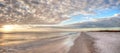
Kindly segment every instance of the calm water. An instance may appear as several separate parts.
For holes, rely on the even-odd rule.
[[[10,45],[23,43],[32,41],[39,40],[47,39],[60,37],[69,35],[69,36],[73,34],[75,35],[75,32],[69,33],[71,32],[65,32],[67,33],[61,32],[57,32],[59,33],[19,33],[5,34],[0,34],[0,45],[5,46],[6,45]],[[76,32],[76,34],[77,34],[77,33]]]
[[[36,49],[32,51],[29,49],[34,48],[39,48],[38,53],[41,52],[47,52],[45,50],[53,51],[48,49],[52,48],[51,49],[53,48],[60,49],[60,47],[65,47],[64,51],[65,50],[68,51],[69,49],[73,44],[74,39],[78,37],[77,36],[80,34],[77,32],[59,32],[55,33],[57,32],[53,33],[40,33],[36,32],[38,33],[32,32],[34,33],[17,33],[5,34],[1,33],[0,36],[0,52],[4,53],[2,52],[11,53],[9,52],[13,53],[17,53],[21,52],[22,53],[26,53],[26,50],[29,50],[29,52],[32,52],[36,50]],[[53,50],[56,51],[58,50]],[[51,44],[53,45],[50,45]],[[42,51],[39,51],[40,50]]]

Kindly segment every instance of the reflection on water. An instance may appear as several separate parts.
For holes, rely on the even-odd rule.
[[[3,52],[8,53],[12,52],[10,53],[28,53],[26,52],[34,53],[36,50],[36,53],[44,53],[49,52],[47,53],[52,52],[57,52],[57,51],[61,52],[61,51],[58,50],[63,50],[62,52],[63,53],[63,52],[66,53],[73,44],[73,42],[79,33],[75,32],[59,32],[55,33],[57,32],[53,33],[36,33],[32,32],[34,33],[17,33],[5,34],[1,33],[0,36],[0,47],[1,45],[0,49],[0,53]],[[53,49],[54,47],[54,51]]]
[[[32,38],[28,39],[29,38],[25,37],[26,35],[23,36],[22,34],[1,34],[1,42],[0,40],[1,44],[0,45],[4,45],[13,44],[17,44],[29,41],[32,41]],[[28,35],[28,37],[29,37],[29,36]]]
[[[6,45],[10,45],[17,44],[24,43],[32,41],[38,40],[42,39],[40,40],[45,39],[57,37],[63,36],[71,33],[13,33],[11,34],[0,34],[0,45],[5,46]]]

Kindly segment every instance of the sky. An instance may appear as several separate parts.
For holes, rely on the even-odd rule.
[[[46,25],[65,25],[77,23],[81,22],[90,21],[95,21],[97,19],[103,18],[103,19],[111,17],[117,14],[120,14],[120,0],[0,0],[0,25],[3,24],[29,24]]]
[[[86,15],[78,14],[80,15],[75,15],[71,16],[69,20],[64,21],[61,23],[59,24],[64,25],[65,25],[77,23],[91,21],[95,21],[97,19],[101,19],[101,18],[105,19],[106,18],[110,18],[115,15],[118,14],[120,14],[120,9],[116,8],[111,9],[109,8],[110,9],[97,10],[95,10],[95,13],[97,14]]]

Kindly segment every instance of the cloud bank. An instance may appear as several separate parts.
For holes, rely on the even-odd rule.
[[[91,14],[95,14],[95,12],[93,12],[97,9],[98,10],[105,9],[120,8],[120,0],[0,0],[0,24],[56,24],[61,23],[61,22],[66,20],[70,18],[68,17],[79,14],[86,15]]]
[[[105,27],[103,28],[110,27],[120,27],[120,20],[119,22],[120,18],[120,14],[115,14],[114,16],[104,19],[96,19],[94,22],[94,20],[86,22],[78,23],[70,25],[68,25],[72,27],[85,28],[94,28]]]

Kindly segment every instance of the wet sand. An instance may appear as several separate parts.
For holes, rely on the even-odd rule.
[[[70,33],[70,34],[62,36],[55,37],[44,39],[40,40],[42,39],[38,40],[37,40],[25,43],[22,44],[12,45],[1,46],[0,49],[0,53],[67,53],[72,45],[73,45],[73,41],[75,38],[74,37],[76,36],[73,36],[77,33],[73,34],[75,33]]]
[[[69,53],[120,53],[120,32],[82,32],[80,36],[74,41],[74,44],[69,51]]]
[[[6,53],[53,53],[53,52],[61,50],[64,46],[62,43],[65,39],[65,36],[64,38],[56,39],[52,40],[54,39],[40,40],[39,40],[32,42],[22,44],[9,46],[4,46],[2,47],[3,51],[1,51],[1,53],[5,52]],[[65,46],[65,48],[66,48],[66,47]]]
[[[93,40],[90,36],[83,32],[82,31],[78,38],[74,41],[74,44],[71,48],[68,53],[93,53],[94,51],[93,45],[93,41],[91,40]]]

